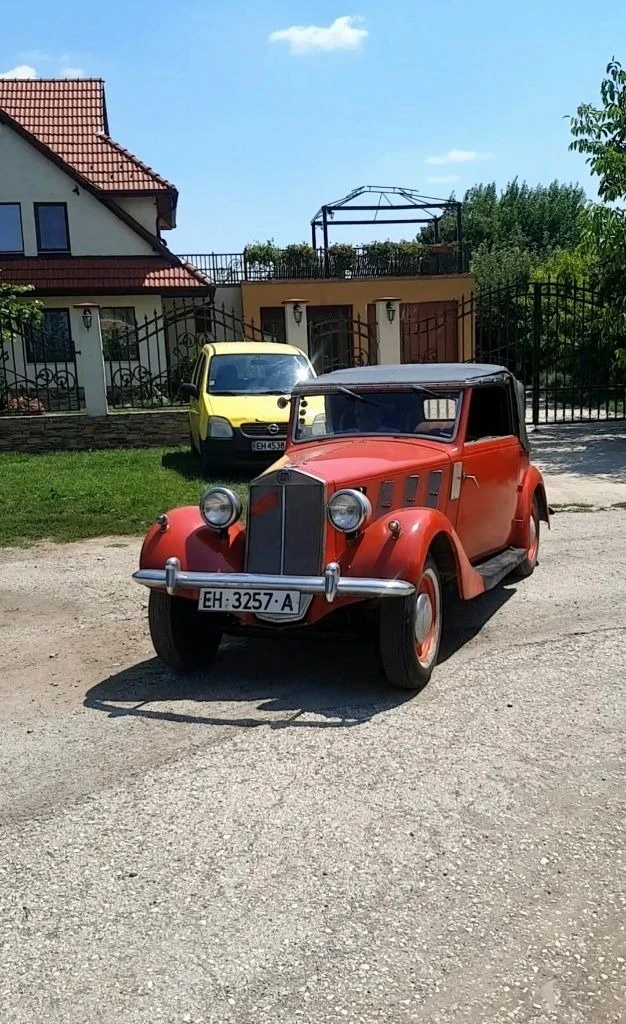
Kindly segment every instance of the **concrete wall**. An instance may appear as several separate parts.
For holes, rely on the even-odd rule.
[[[0,202],[21,202],[24,251],[25,256],[37,256],[37,246],[33,203],[38,202],[62,202],[67,204],[71,253],[76,256],[87,255],[152,255],[152,247],[93,196],[76,185],[75,181],[7,126],[0,124]]]

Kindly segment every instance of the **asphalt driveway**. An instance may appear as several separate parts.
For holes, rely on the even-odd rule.
[[[153,660],[145,623],[146,594],[128,581],[138,553],[137,540],[110,540],[3,553],[0,603],[0,1019],[3,1024],[175,1024],[274,1024],[354,1022],[618,1024],[626,1006],[624,721],[626,669],[626,512],[557,513],[533,578],[467,604],[448,606],[444,656],[428,689],[411,700],[381,683],[368,645],[227,644],[211,677],[180,683]]]

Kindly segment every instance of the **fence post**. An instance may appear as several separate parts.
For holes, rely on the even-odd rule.
[[[539,426],[540,379],[541,336],[542,328],[542,285],[539,281],[533,284],[533,321],[532,344],[532,422],[534,427]]]
[[[283,301],[285,320],[285,331],[287,344],[297,347],[310,357],[309,347],[308,326],[306,304],[308,300],[291,299]]]
[[[81,303],[73,307],[80,314],[74,318],[73,331],[77,343],[76,352],[80,357],[79,383],[84,389],[86,415],[94,417],[107,416],[109,412],[107,398],[106,373],[104,364],[99,305],[88,303]]]
[[[375,301],[378,338],[378,360],[381,365],[394,365],[402,362],[401,341],[401,327],[399,313],[400,299],[393,297],[384,297]]]

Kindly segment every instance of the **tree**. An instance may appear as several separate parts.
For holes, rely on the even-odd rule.
[[[576,249],[580,242],[586,202],[584,191],[579,185],[554,181],[548,185],[531,186],[515,178],[499,193],[494,182],[475,185],[465,192],[462,208],[463,239],[471,255],[470,269],[474,274],[479,288],[492,287],[510,283],[522,284],[529,282],[533,266],[547,258],[555,251]],[[456,237],[456,221],[454,217],[445,217],[439,226],[439,238],[449,241]],[[434,228],[429,224],[421,233],[420,240],[427,243],[434,242]]]
[[[32,285],[18,285],[3,283],[0,278],[0,329],[10,330],[10,326],[29,324],[36,325],[41,322],[41,308],[42,304],[38,301],[29,297],[33,290]]]
[[[601,202],[589,204],[585,216],[582,235],[583,247],[597,262],[600,289],[604,299],[613,305],[612,319],[621,317],[621,331],[626,336],[626,209],[616,204],[626,201],[626,72],[614,57],[607,67],[600,89],[601,106],[596,107],[588,103],[581,104],[570,121],[573,138],[569,148],[586,155],[586,162],[599,181],[598,192]],[[626,367],[626,348],[618,348],[618,356]]]

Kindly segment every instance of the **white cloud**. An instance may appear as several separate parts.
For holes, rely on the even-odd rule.
[[[81,78],[85,77],[85,73],[84,69],[77,67],[68,67],[61,70],[60,77],[65,78]]]
[[[358,49],[368,35],[368,31],[364,27],[360,27],[362,19],[350,16],[343,16],[337,18],[333,23],[326,27],[313,25],[307,26],[294,25],[288,28],[272,32],[269,37],[269,42],[284,42],[288,44],[293,54],[304,54],[313,52]]]
[[[453,149],[444,154],[429,156],[426,162],[431,165],[444,165],[456,163],[466,163],[484,160],[488,160],[494,158],[492,153],[467,150]]]
[[[39,76],[37,70],[33,67],[25,63],[0,74],[1,79],[35,79]]]
[[[459,175],[453,174],[447,174],[443,175],[438,175],[430,176],[426,179],[428,183],[437,184],[449,184],[454,183],[459,181],[460,179]]]

